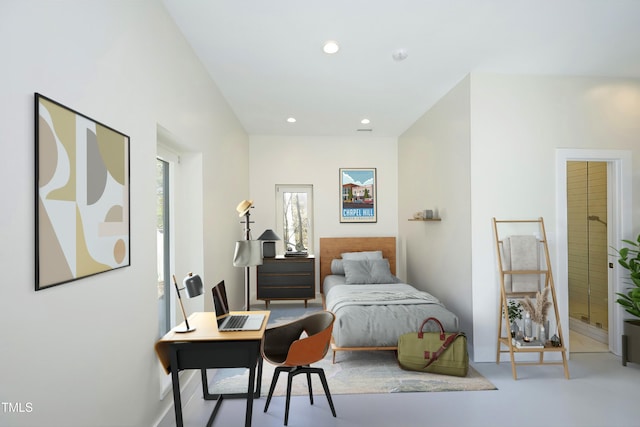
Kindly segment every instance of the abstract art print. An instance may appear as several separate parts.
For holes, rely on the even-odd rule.
[[[36,280],[35,289],[39,290],[130,265],[129,137],[119,132],[40,94],[35,93],[35,216]]]
[[[339,172],[340,180],[340,223],[364,223],[377,222],[376,195],[376,168],[340,168]]]

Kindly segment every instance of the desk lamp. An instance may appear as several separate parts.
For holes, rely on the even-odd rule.
[[[181,333],[185,333],[194,331],[196,329],[190,327],[184,307],[180,293],[181,290],[186,290],[186,294],[188,298],[192,298],[201,295],[203,292],[203,284],[201,279],[199,275],[194,275],[193,273],[189,273],[187,277],[184,278],[183,282],[184,288],[178,288],[177,282],[174,274],[173,277],[174,283],[178,297],[185,322],[186,326],[186,330],[177,330],[174,332]]]

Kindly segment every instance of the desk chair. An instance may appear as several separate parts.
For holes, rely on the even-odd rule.
[[[324,372],[323,368],[313,368],[309,365],[323,359],[329,349],[333,324],[335,320],[335,315],[327,311],[320,311],[286,324],[275,326],[267,329],[261,343],[261,352],[264,360],[276,366],[264,410],[267,412],[279,375],[283,371],[288,373],[284,425],[287,426],[290,401],[292,380],[294,376],[304,373],[307,377],[307,382],[309,391],[310,403],[313,404],[313,395],[311,381],[311,373],[318,373],[334,418],[336,414]],[[306,331],[306,336],[301,335]]]

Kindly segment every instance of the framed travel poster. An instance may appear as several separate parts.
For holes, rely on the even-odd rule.
[[[376,168],[339,168],[340,190],[340,223],[366,223],[377,222],[377,211],[376,204],[377,200],[376,191]]]
[[[130,254],[129,137],[57,102],[35,93],[35,267],[36,291],[118,268],[130,265]]]

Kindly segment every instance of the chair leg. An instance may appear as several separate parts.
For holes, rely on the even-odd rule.
[[[276,367],[274,373],[272,380],[267,398],[265,405],[264,412],[266,413],[268,409],[274,390],[278,379],[281,372],[284,371],[288,371],[288,368],[280,367]]]
[[[313,400],[313,394],[312,387],[311,374],[312,373],[308,372],[306,374],[308,386],[309,396],[310,400],[310,404],[313,405],[314,401]]]
[[[290,371],[289,370],[286,397],[285,412],[284,425],[287,426],[288,424],[288,418],[290,405],[291,391],[293,375],[294,377],[296,374],[295,369]]]
[[[318,374],[320,377],[325,393],[326,396],[331,410],[334,417],[336,417],[336,412],[334,406],[328,386],[325,375],[324,370],[320,368],[316,368],[318,369]]]
[[[306,374],[310,397],[311,403],[313,405],[313,395],[311,383],[311,374],[315,373],[319,375],[322,385],[330,407],[333,416],[337,417],[335,409],[329,389],[325,374],[323,368],[313,368],[307,365],[308,366],[298,366],[293,368],[281,367],[276,368],[265,407],[265,412],[266,412],[274,390],[279,373],[283,371],[288,371],[285,410],[284,425],[288,426],[288,418],[290,406],[291,394],[293,377],[302,373]]]

